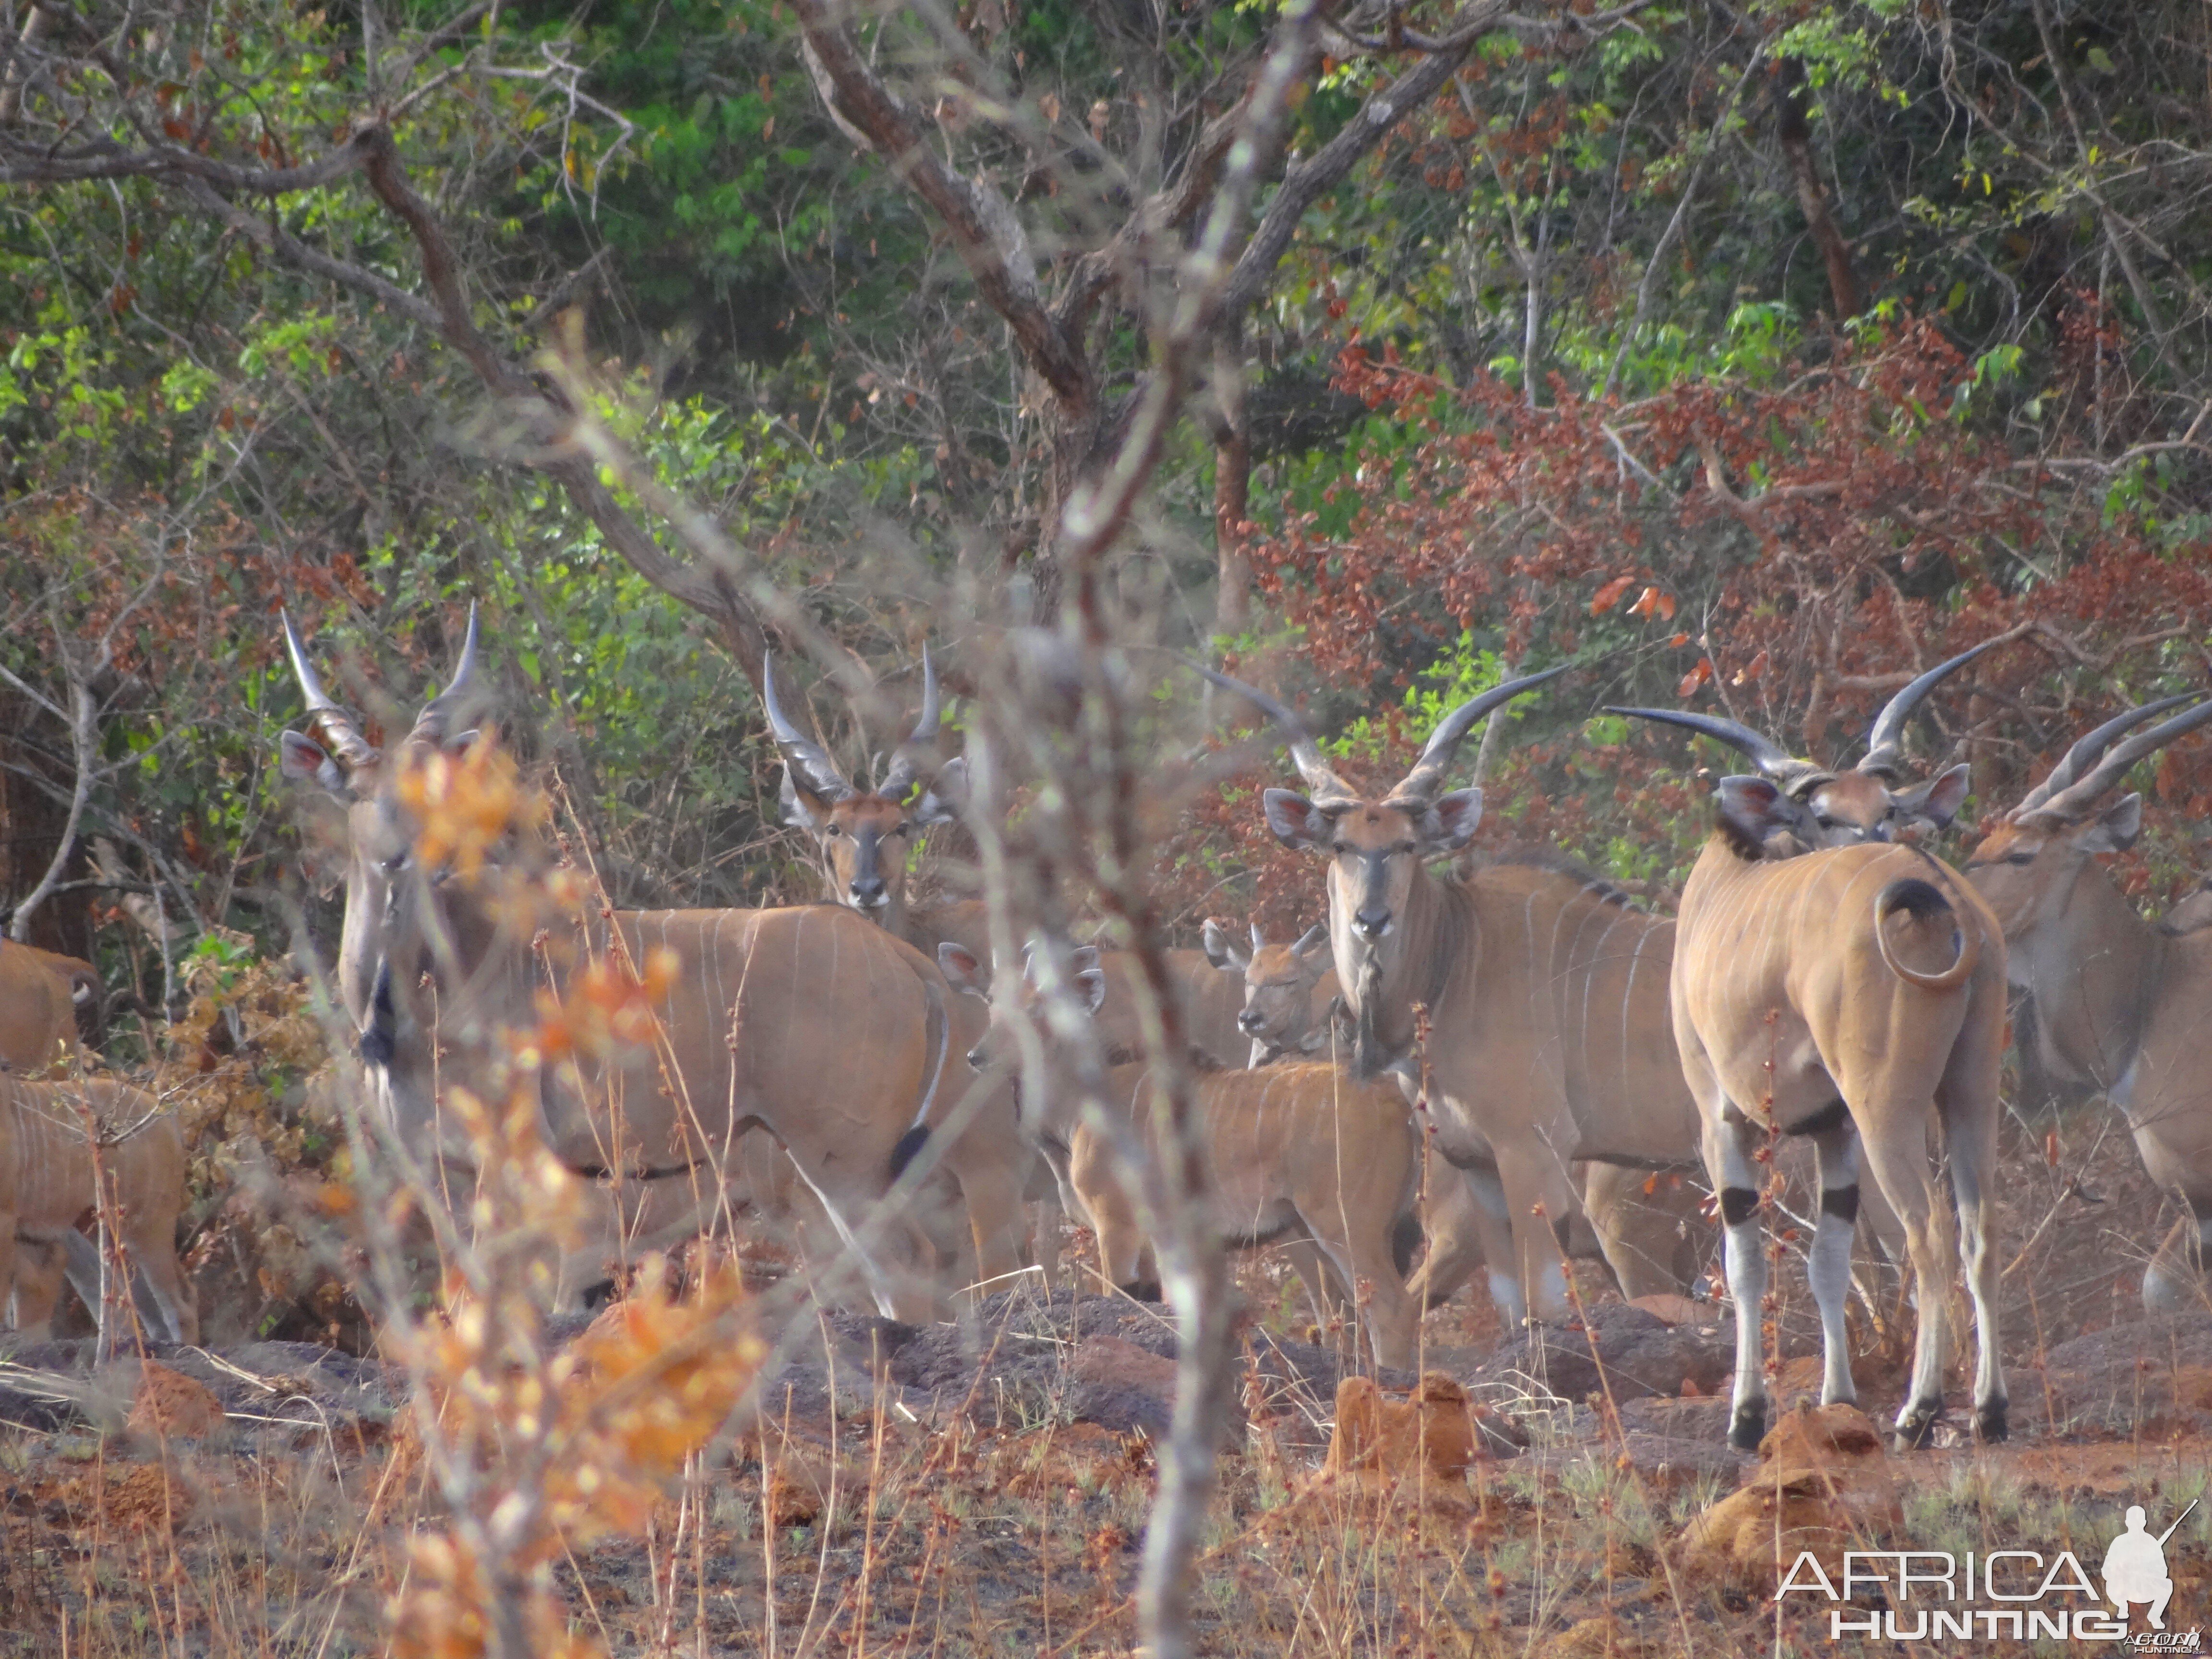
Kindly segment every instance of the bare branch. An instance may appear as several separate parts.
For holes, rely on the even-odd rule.
[[[1030,363],[1072,415],[1088,412],[1097,395],[1094,376],[1085,356],[1042,303],[1026,237],[1005,197],[988,183],[957,173],[940,159],[930,142],[931,131],[921,115],[896,94],[865,61],[849,31],[822,0],[795,0],[807,67],[832,118],[848,136],[881,156],[895,173],[943,220],[986,301],[1007,321]]]
[[[31,920],[40,905],[55,891],[76,847],[78,832],[93,785],[97,749],[96,704],[89,689],[64,663],[72,714],[69,721],[75,764],[75,781],[56,854],[38,884],[16,908],[9,927],[9,936],[19,942],[27,939]],[[3,666],[0,676],[51,710],[55,707]]]
[[[1474,0],[1456,15],[1435,50],[1392,84],[1369,99],[1359,112],[1315,155],[1288,167],[1221,296],[1218,309],[1223,318],[1241,318],[1261,298],[1287,248],[1297,223],[1322,197],[1343,182],[1358,161],[1401,118],[1440,89],[1465,58],[1474,42],[1506,15],[1506,0]]]

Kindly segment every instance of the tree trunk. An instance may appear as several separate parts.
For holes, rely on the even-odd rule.
[[[1214,524],[1217,545],[1218,581],[1215,631],[1223,635],[1241,635],[1250,627],[1252,568],[1244,546],[1243,525],[1249,515],[1251,455],[1245,397],[1242,331],[1229,331],[1216,343],[1213,388],[1218,416],[1214,433],[1216,463]]]
[[[1777,131],[1808,228],[1824,258],[1837,319],[1841,321],[1856,315],[1863,307],[1848,244],[1835,221],[1811,150],[1802,64],[1794,58],[1783,58],[1777,66]]]

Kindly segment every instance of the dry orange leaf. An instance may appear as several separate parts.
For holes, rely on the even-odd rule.
[[[1633,576],[1623,575],[1613,579],[1601,586],[1590,601],[1589,611],[1592,615],[1602,614],[1615,606],[1633,584]]]

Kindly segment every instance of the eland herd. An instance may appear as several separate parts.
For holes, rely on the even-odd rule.
[[[1824,1401],[1854,1399],[1844,1315],[1861,1236],[1911,1274],[1918,1334],[1897,1437],[1925,1444],[1943,1413],[1953,1282],[1961,1265],[1975,1324],[1974,1431],[2004,1437],[1993,1193],[2008,1000],[2026,1000],[2024,1063],[2120,1109],[2152,1176],[2187,1206],[2143,1279],[2154,1311],[2198,1298],[2212,1226],[2212,915],[2146,922],[2094,860],[2136,838],[2141,798],[2107,798],[2137,760],[2212,718],[2212,702],[2169,697],[2119,714],[2084,736],[1954,866],[1931,851],[1967,799],[1966,767],[1905,779],[1905,728],[1921,702],[1992,641],[1914,678],[1881,711],[1856,767],[1832,772],[1734,720],[1668,709],[1607,711],[1691,729],[1742,752],[1753,771],[1719,781],[1714,826],[1669,920],[1550,848],[1462,858],[1482,818],[1482,790],[1446,788],[1463,739],[1486,716],[1569,672],[1559,667],[1499,684],[1447,714],[1403,780],[1374,798],[1344,781],[1297,714],[1267,693],[1207,669],[1278,726],[1304,788],[1265,791],[1267,829],[1326,868],[1327,917],[1291,945],[1209,921],[1202,950],[1170,951],[1218,1237],[1231,1249],[1282,1243],[1318,1315],[1358,1318],[1378,1364],[1413,1364],[1421,1318],[1480,1272],[1508,1324],[1571,1318],[1570,1255],[1597,1255],[1627,1297],[1693,1291],[1701,1262],[1698,1175],[1718,1212],[1738,1339],[1730,1440],[1753,1447],[1766,1425],[1762,1329],[1775,1148],[1809,1144],[1820,1199],[1806,1261],[1824,1335]],[[381,1146],[463,1214],[479,1152],[443,1099],[453,1077],[517,1094],[586,1194],[586,1224],[543,1272],[547,1299],[580,1307],[605,1285],[609,1263],[750,1217],[854,1262],[883,1315],[920,1322],[1027,1268],[1056,1279],[1063,1214],[1091,1226],[1109,1282],[1140,1297],[1160,1293],[1138,1172],[1158,1148],[1143,974],[1127,953],[1051,937],[996,960],[983,902],[922,903],[908,890],[911,855],[929,829],[974,811],[964,760],[939,763],[939,687],[925,653],[920,719],[873,788],[858,787],[787,715],[765,664],[763,708],[784,764],[782,811],[817,854],[828,903],[751,910],[526,909],[499,880],[459,881],[422,848],[421,795],[408,770],[477,747],[475,617],[450,684],[386,748],[325,692],[288,619],[284,640],[307,712],[280,740],[283,775],[324,790],[343,809],[349,866],[334,985],[364,1067]],[[68,1030],[84,966],[0,948],[0,1273],[18,1329],[43,1329],[65,1273],[95,1302],[102,1267],[76,1224],[93,1206],[93,1143],[68,1085],[32,1081]],[[123,1198],[140,1308],[157,1334],[191,1340],[196,1314],[173,1249],[185,1163],[174,1122],[136,1091],[106,1083],[99,1115],[137,1127],[100,1145]],[[523,1037],[599,963],[664,985],[645,1040],[538,1054]],[[550,868],[549,838],[521,823],[501,842],[501,867]]]

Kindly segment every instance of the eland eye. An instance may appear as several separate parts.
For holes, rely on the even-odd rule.
[[[1394,850],[1399,854],[1410,856],[1419,850],[1417,843],[1409,840],[1400,842]]]
[[[2023,866],[2033,864],[2036,860],[2037,853],[2033,851],[2014,852],[2007,855],[2003,861],[2008,865]]]
[[[913,827],[910,823],[903,821],[897,824],[891,833],[896,836],[903,837],[911,836]]]
[[[833,823],[826,828],[825,834],[828,837],[834,838],[840,836],[842,833],[841,826]]]
[[[1338,842],[1334,843],[1331,849],[1334,854],[1340,856],[1346,855],[1352,850],[1346,842]]]

